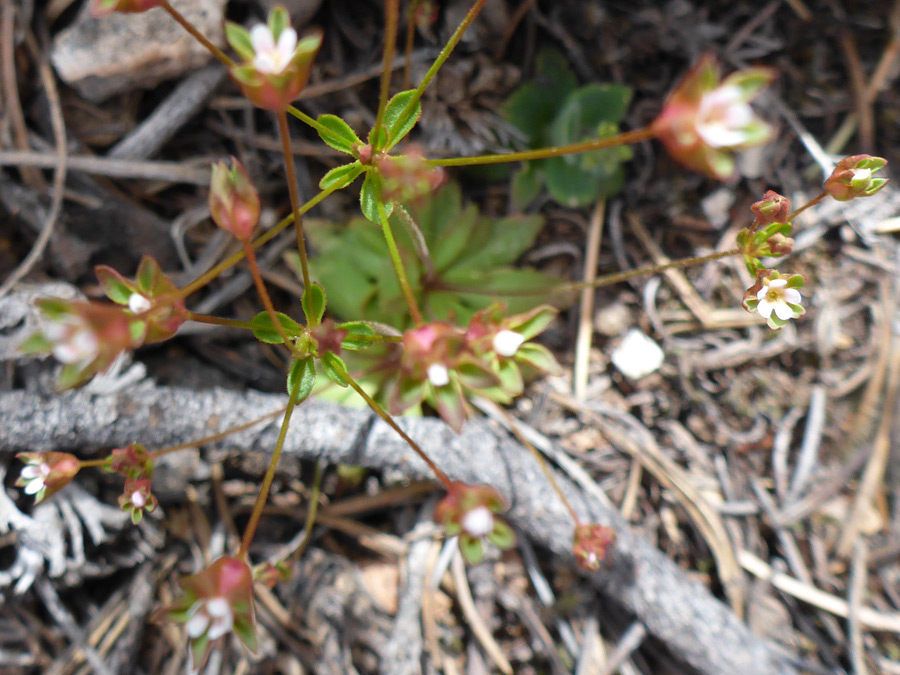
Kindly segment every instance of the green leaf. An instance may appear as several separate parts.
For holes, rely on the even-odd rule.
[[[250,37],[249,31],[239,24],[229,21],[225,21],[225,35],[227,41],[243,60],[248,61],[254,58],[255,52]]]
[[[302,307],[307,320],[307,325],[313,326],[320,324],[324,315],[327,303],[324,289],[317,283],[313,282],[310,287],[304,290],[301,300]]]
[[[381,179],[373,172],[368,172],[363,183],[360,194],[360,202],[363,215],[372,222],[380,225],[380,219],[378,205],[382,200],[381,196],[382,192]],[[393,204],[384,204],[385,213],[388,217],[393,209]]]
[[[516,544],[516,537],[514,532],[508,524],[498,518],[495,518],[493,531],[487,535],[488,540],[492,542],[496,547],[502,550],[509,550]]]
[[[504,116],[527,137],[530,147],[537,147],[545,144],[543,136],[554,118],[559,105],[577,85],[577,80],[566,60],[560,53],[554,50],[545,50],[539,53],[537,61],[537,74],[534,82],[527,83],[518,88],[502,107]]]
[[[482,561],[483,555],[483,545],[481,539],[462,533],[459,537],[459,546],[461,554],[466,561],[471,564],[476,564]]]
[[[541,176],[539,171],[533,162],[527,162],[523,168],[515,172],[513,176],[511,188],[511,196],[512,204],[516,209],[523,210],[529,206],[538,196],[541,190]]]
[[[352,163],[336,167],[327,172],[319,182],[319,188],[322,190],[339,190],[351,184],[366,169],[357,161]]]
[[[128,305],[129,300],[133,292],[129,284],[123,276],[114,269],[105,265],[98,265],[93,269],[103,291],[108,298],[115,303],[121,305]]]
[[[346,330],[347,334],[342,343],[341,348],[349,350],[364,350],[377,343],[375,341],[367,338],[375,337],[378,335],[374,329],[366,323],[361,321],[345,322],[337,326],[338,329]]]
[[[315,386],[316,378],[315,362],[312,356],[308,356],[302,359],[295,360],[292,364],[287,377],[287,390],[290,396],[293,392],[295,404],[299,404],[309,396]]]
[[[250,324],[255,337],[262,342],[270,344],[279,344],[283,342],[268,313],[264,311],[258,314],[251,320]],[[279,321],[288,337],[297,337],[302,333],[303,329],[299,324],[288,316],[280,312],[276,312]]]
[[[52,350],[53,344],[50,340],[45,337],[43,333],[35,333],[19,345],[18,350],[21,354],[31,355],[32,354],[43,354],[48,353]]]
[[[136,282],[138,289],[142,294],[151,295],[157,280],[161,274],[161,270],[156,260],[149,256],[143,256],[138,267],[136,274]]]
[[[319,124],[316,129],[321,139],[332,148],[345,153],[354,154],[355,147],[363,143],[350,126],[341,118],[335,115],[329,114],[323,114],[316,119]]]
[[[518,216],[480,223],[480,227],[489,231],[489,237],[479,248],[460,259],[457,269],[477,269],[488,270],[498,266],[512,263],[530,247],[544,225],[544,218],[538,214],[527,216]]]
[[[392,148],[410,132],[418,121],[422,112],[420,100],[416,100],[415,104],[409,105],[416,95],[415,90],[407,90],[399,93],[392,97],[386,106],[383,119],[387,134],[388,149]]]
[[[334,382],[342,387],[346,387],[350,378],[345,362],[338,356],[331,352],[327,352],[320,358],[326,375]]]

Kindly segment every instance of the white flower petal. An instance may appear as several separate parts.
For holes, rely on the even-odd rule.
[[[227,616],[231,614],[231,609],[228,600],[222,597],[216,597],[206,602],[206,612],[212,617],[219,618]]]
[[[514,356],[524,341],[524,337],[519,333],[509,330],[501,330],[494,338],[492,343],[494,351],[499,355],[505,357],[510,358]]]
[[[872,174],[872,169],[858,169],[853,169],[853,174],[852,181],[866,180],[870,178]]]
[[[450,383],[449,371],[443,364],[433,364],[427,368],[427,376],[432,385],[436,387],[442,387]]]
[[[34,479],[25,486],[24,489],[25,494],[29,495],[33,495],[37,493],[45,487],[44,481],[41,479]]]
[[[208,635],[211,640],[215,640],[231,631],[233,627],[233,615],[229,612],[228,616],[219,617],[212,622],[208,631]]]
[[[272,51],[275,47],[275,43],[274,36],[266,24],[258,24],[250,30],[250,40],[255,53],[258,54]]]
[[[298,38],[296,31],[293,28],[289,27],[283,30],[279,36],[276,48],[277,53],[281,56],[285,63],[289,60],[295,49],[297,44]]]
[[[129,298],[128,303],[128,307],[133,313],[138,314],[145,312],[151,308],[151,302],[144,296],[138,293],[132,293]]]
[[[787,280],[783,278],[776,278],[778,279],[767,280],[767,286],[770,288],[781,288],[787,286]]]
[[[133,507],[137,509],[141,509],[145,506],[147,501],[143,494],[140,491],[136,490],[131,494],[130,500]]]
[[[41,467],[46,465],[35,465],[34,464],[23,467],[20,473],[21,478],[29,480],[34,479],[38,477],[42,474]]]
[[[210,621],[206,613],[202,611],[197,611],[186,624],[186,630],[189,637],[195,639],[203,635],[209,625]]]
[[[484,506],[480,506],[464,514],[461,525],[465,532],[474,537],[483,537],[493,531],[494,527],[494,517],[490,510]]]
[[[793,310],[786,302],[782,301],[774,304],[774,311],[777,317],[782,320],[790,320],[793,316]]]
[[[774,306],[774,304],[769,301],[765,299],[761,299],[757,307],[757,311],[762,317],[767,319],[771,316]]]
[[[800,304],[802,299],[799,291],[793,288],[789,288],[784,291],[784,298],[786,302],[793,304]]]
[[[261,73],[269,74],[278,72],[277,66],[271,53],[267,52],[258,54],[255,57],[253,63],[256,70]]]
[[[768,289],[765,285],[757,292],[756,296],[757,300],[761,301],[765,299],[768,293]]]

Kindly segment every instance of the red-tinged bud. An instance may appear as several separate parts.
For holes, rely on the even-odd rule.
[[[256,633],[253,599],[253,574],[248,564],[240,559],[226,556],[217,559],[209,567],[194,575],[182,579],[183,594],[174,605],[162,609],[155,614],[154,618],[184,624],[189,640],[193,672],[198,672],[206,662],[214,642],[233,632],[250,651],[256,651],[258,644]]]
[[[150,478],[128,478],[125,483],[123,493],[118,499],[120,508],[130,514],[132,522],[136,525],[141,523],[144,513],[151,513],[158,507],[157,497],[152,493]]]
[[[396,156],[381,154],[375,157],[374,162],[382,182],[382,198],[387,202],[411,202],[426,195],[442,186],[446,179],[446,173],[442,168],[429,165],[421,148],[417,146],[411,146],[405,154]]]
[[[837,201],[846,201],[859,197],[868,197],[880,191],[888,181],[884,178],[874,178],[874,174],[888,164],[885,159],[863,154],[844,158],[836,166],[831,175],[825,182],[824,188],[827,193]]]
[[[438,3],[431,0],[415,0],[409,5],[410,19],[420,30],[424,31],[428,29],[436,22],[439,15],[439,7]]]
[[[355,146],[354,150],[361,164],[368,165],[372,163],[374,151],[371,144],[364,144],[360,143]]]
[[[297,33],[289,24],[289,17],[285,8],[279,6],[272,10],[266,25],[260,24],[248,31],[238,24],[226,22],[226,39],[244,61],[232,67],[230,73],[248,99],[259,107],[276,112],[284,112],[297,97],[308,82],[313,62],[323,40],[322,31],[315,31],[299,39]]]
[[[320,355],[330,352],[338,356],[341,354],[341,347],[344,340],[348,336],[348,331],[337,327],[333,320],[329,319],[325,319],[318,325],[309,332],[317,344],[317,353]]]
[[[279,583],[289,581],[292,575],[291,570],[287,563],[283,561],[280,561],[275,564],[268,562],[263,563],[254,570],[255,579],[270,589],[275,587]]]
[[[449,486],[447,494],[436,506],[434,514],[435,521],[444,528],[449,536],[459,536],[459,545],[464,558],[471,563],[478,563],[483,556],[483,540],[487,539],[503,551],[515,546],[515,535],[510,526],[496,515],[504,511],[506,507],[503,499],[494,488],[484,485],[471,485],[460,482],[454,482]]]
[[[596,571],[606,557],[610,546],[615,540],[615,531],[611,528],[597,524],[578,524],[575,529],[573,550],[578,566],[589,571]]]
[[[772,129],[756,116],[749,104],[775,77],[774,71],[762,68],[753,68],[735,72],[720,82],[720,68],[714,56],[707,52],[669,95],[660,114],[651,126],[655,134],[675,159],[690,168],[699,171],[719,180],[728,180],[735,175],[736,165],[730,151],[766,143],[772,136]]]
[[[216,224],[242,242],[249,240],[259,219],[261,209],[259,196],[245,168],[236,158],[232,158],[231,168],[222,160],[213,165],[209,199],[210,214]]]
[[[80,469],[81,465],[79,460],[74,456],[68,453],[52,452],[42,452],[40,453],[20,453],[16,456],[27,465],[21,471],[15,485],[24,488],[24,493],[35,496],[35,502],[39,503],[61,489],[73,479]]]
[[[774,223],[786,223],[791,212],[791,201],[787,198],[769,189],[764,195],[762,200],[756,202],[751,206],[751,210],[756,216],[756,226],[765,226]]]
[[[152,8],[162,6],[166,0],[93,0],[91,7],[91,14],[95,17],[99,17],[115,13],[140,13],[148,10]]]
[[[114,449],[104,462],[102,469],[107,472],[120,474],[126,478],[151,478],[154,470],[154,464],[151,455],[143,445],[138,443],[133,443],[124,448]]]

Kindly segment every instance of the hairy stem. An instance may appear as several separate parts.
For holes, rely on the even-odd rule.
[[[385,4],[385,30],[382,71],[380,84],[379,103],[374,127],[377,138],[383,122],[384,114],[388,101],[392,71],[391,66],[396,46],[399,16],[399,0],[388,0]]]
[[[418,86],[410,100],[399,117],[403,118],[407,117],[419,100],[430,83],[456,47],[467,29],[481,11],[487,0],[477,0],[446,43]],[[396,143],[390,142],[385,150],[390,150]]]
[[[242,250],[223,261],[180,290],[179,297],[184,298],[205,286],[226,270],[231,268],[243,259],[246,253]],[[294,222],[294,215],[292,212],[267,232],[256,239],[251,244],[253,250],[260,247],[271,240]],[[305,203],[299,210],[301,215],[306,213],[332,193],[339,188],[332,188],[323,191]]]
[[[300,209],[299,198],[293,154],[291,150],[291,140],[286,115],[283,111],[277,114],[279,129],[282,141],[282,150],[287,174],[286,178],[291,202],[304,287],[305,292],[311,287],[307,253]],[[317,321],[316,317],[307,317],[307,323],[311,328],[315,326]]]
[[[216,442],[236,433],[246,430],[260,423],[271,419],[281,414],[286,410],[285,406],[249,421],[241,425],[236,426],[206,437],[167,447],[150,453],[150,457],[153,459],[175,452]]]
[[[244,251],[258,294],[271,321],[275,330],[287,348],[293,353],[294,349],[291,341],[280,321],[259,270],[255,252],[249,241],[244,241]]]
[[[295,400],[302,379],[298,377],[289,395],[289,399],[284,411],[284,415],[275,447],[249,519],[244,531],[237,557],[241,558],[246,557],[251,543],[254,537],[272,485],[280,456],[282,451],[292,415],[296,405]]]
[[[571,144],[505,154],[427,160],[431,166],[467,166],[493,164],[541,159],[557,157],[636,143],[655,137],[655,133],[649,126],[621,133],[616,135],[592,139]]]
[[[398,434],[427,465],[444,487],[449,489],[452,485],[452,481],[435,463],[413,439],[404,432],[378,402],[373,399],[349,374],[346,378],[347,384],[366,402],[368,406]]]
[[[190,320],[200,323],[252,330],[252,326],[250,322],[224,318],[208,315],[189,312],[189,316]]]
[[[416,326],[421,326],[424,321],[416,300],[411,288],[391,229],[383,202],[378,201],[377,206],[384,236],[386,241],[397,278],[409,308],[411,315]]]

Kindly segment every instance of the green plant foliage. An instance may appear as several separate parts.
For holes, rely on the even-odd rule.
[[[525,311],[541,303],[551,301],[560,280],[532,269],[512,267],[513,263],[531,246],[544,224],[543,217],[535,215],[491,219],[480,214],[473,204],[464,205],[458,185],[452,183],[418,205],[408,207],[413,220],[418,225],[432,258],[434,275],[417,256],[413,239],[399,213],[389,218],[413,291],[427,319],[467,322],[474,312],[496,301],[506,302],[510,313]],[[304,224],[312,245],[319,254],[310,261],[310,268],[315,279],[329,290],[329,308],[336,316],[381,322],[402,329],[410,326],[410,318],[380,230],[365,219],[357,218],[343,228],[310,219]],[[300,269],[297,254],[289,253],[288,257],[295,269]]]
[[[504,104],[504,114],[511,123],[522,132],[531,148],[565,145],[595,138],[615,135],[630,102],[631,90],[625,86],[592,84],[578,88],[575,76],[562,56],[554,51],[546,50],[539,55],[536,79],[521,86]],[[626,145],[576,155],[532,161],[514,175],[512,190],[513,203],[519,208],[524,208],[536,198],[544,184],[554,200],[569,207],[583,206],[613,195],[620,191],[624,183],[623,162],[632,158],[632,152]]]

